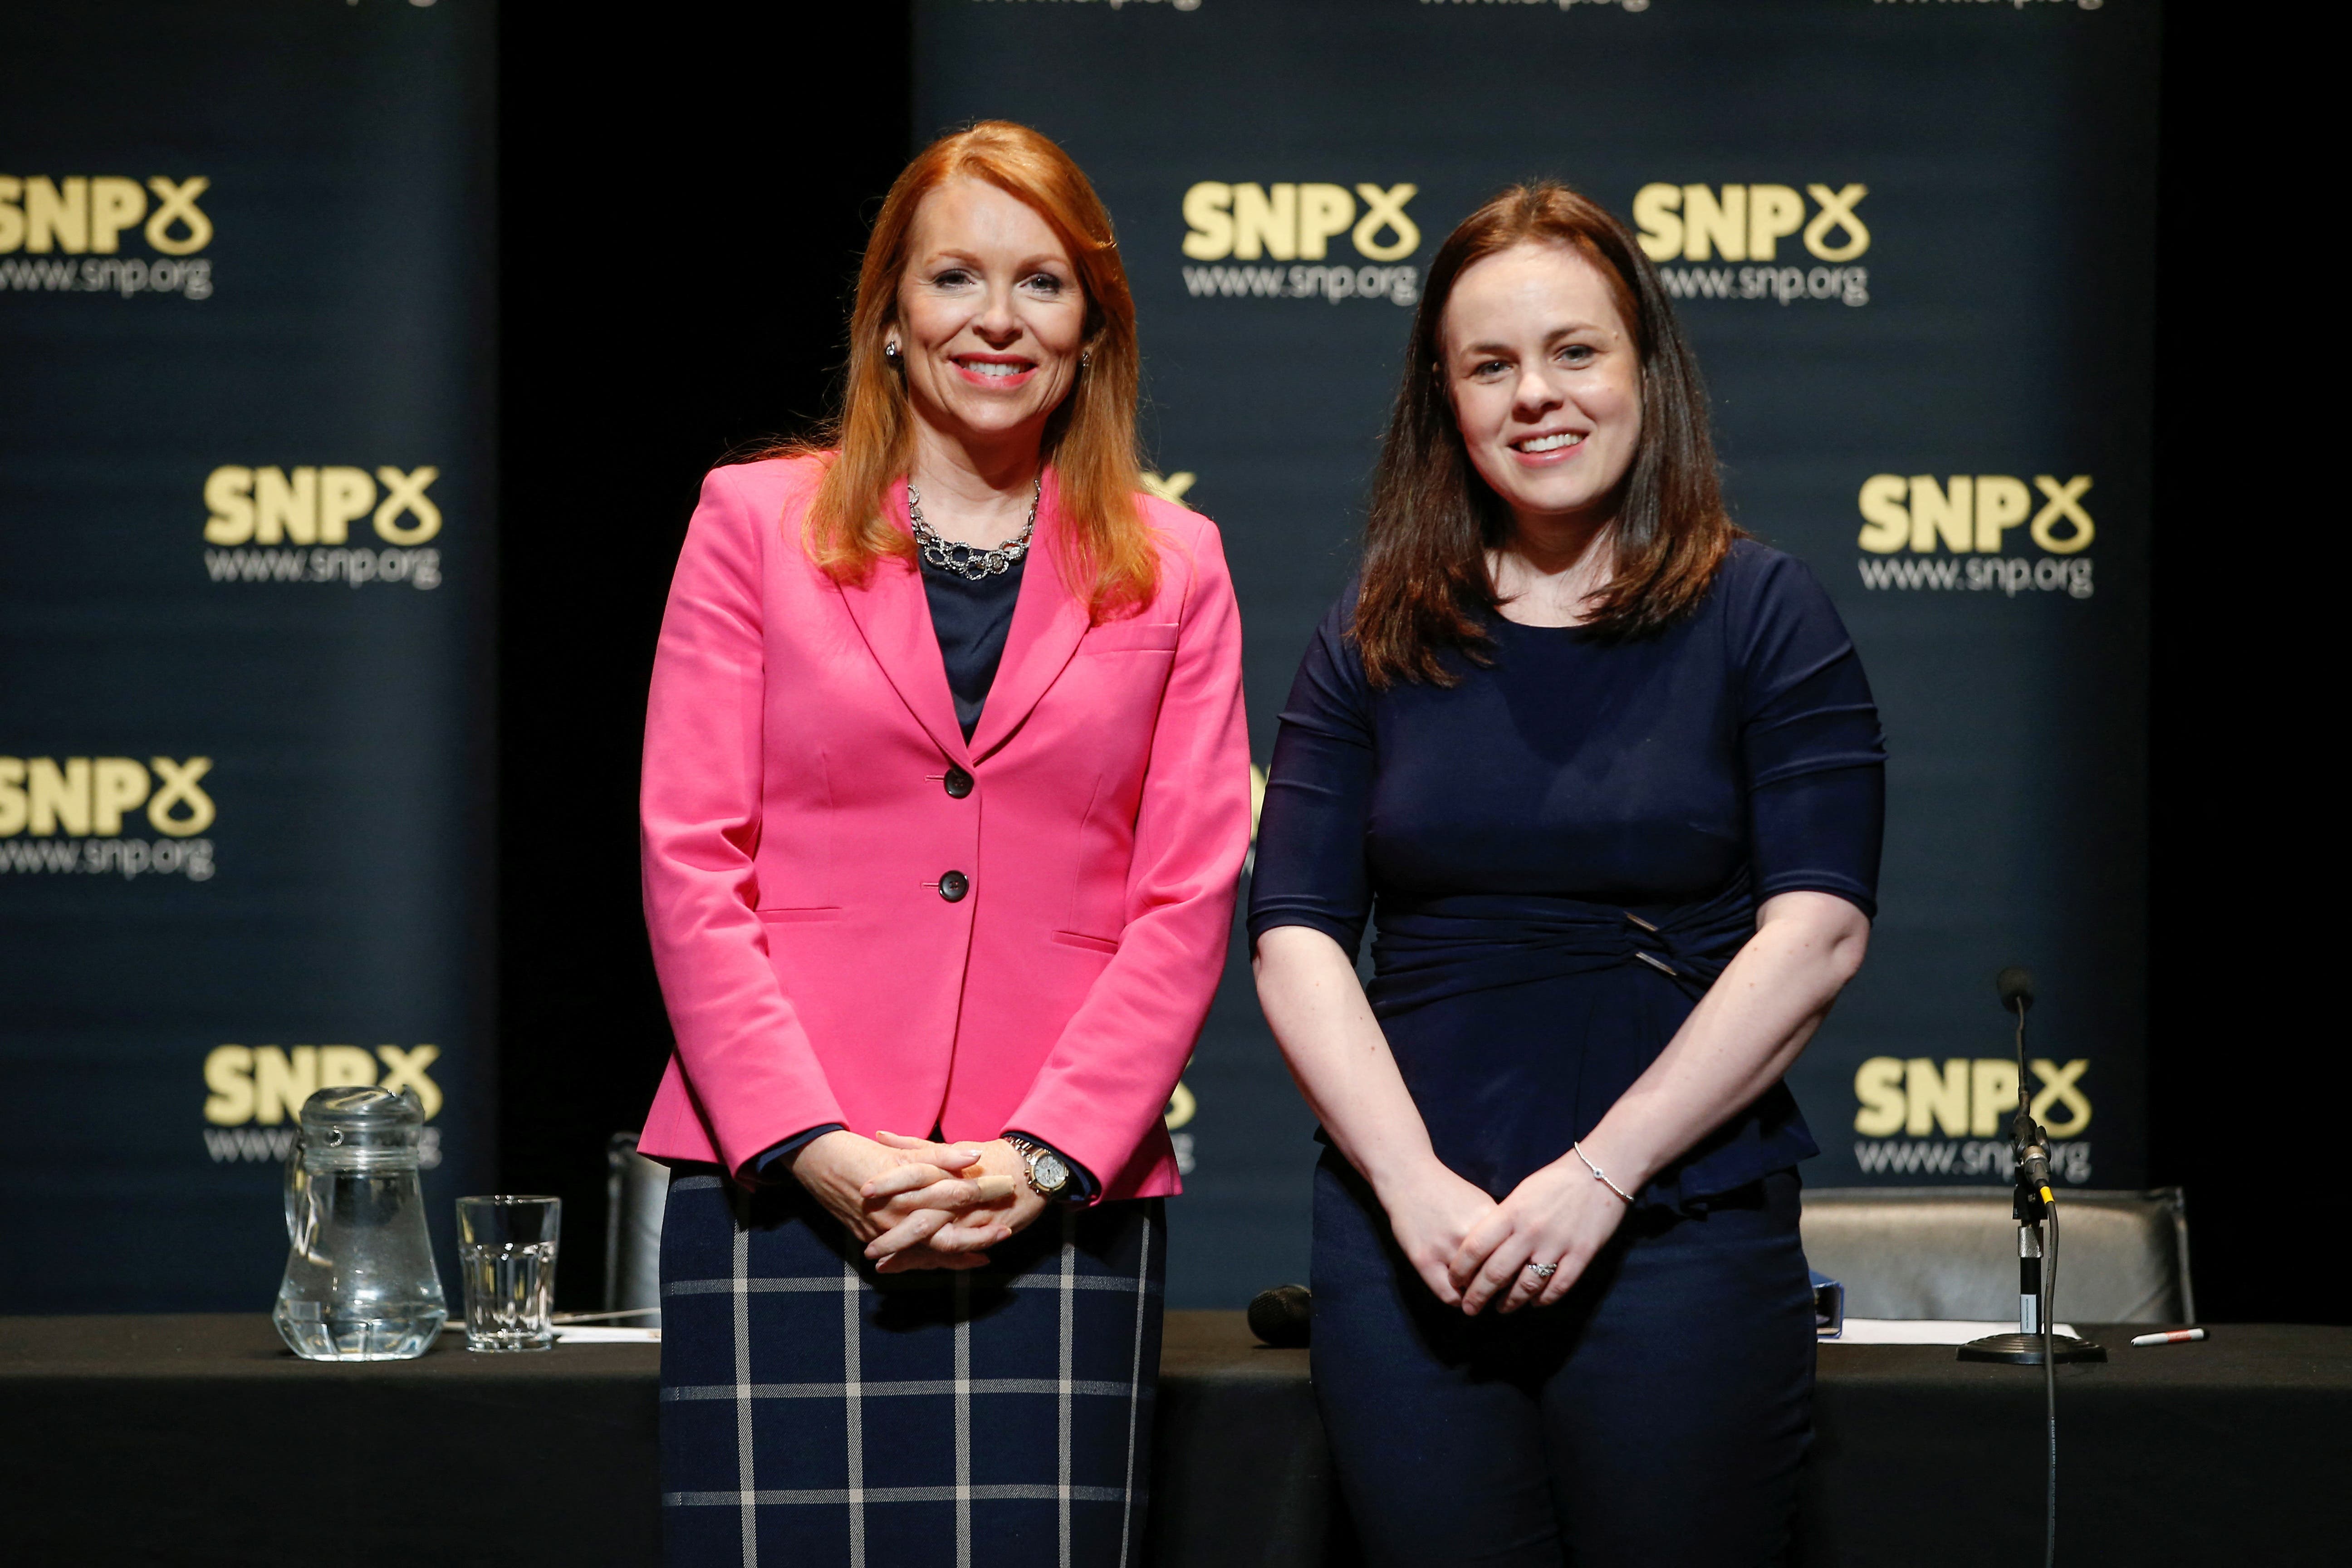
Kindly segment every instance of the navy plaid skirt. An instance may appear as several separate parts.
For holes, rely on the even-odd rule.
[[[790,1182],[749,1192],[707,1167],[681,1167],[670,1184],[662,1238],[662,1436],[665,1557],[671,1568],[803,1568],[920,1563],[938,1568],[1109,1568],[1139,1562],[1160,1332],[1165,1251],[1163,1205],[1157,1198],[1051,1211],[991,1255],[989,1269],[877,1276],[842,1226]]]

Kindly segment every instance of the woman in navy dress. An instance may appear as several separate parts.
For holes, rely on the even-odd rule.
[[[1883,810],[1883,749],[1873,699],[1845,629],[1810,572],[1738,531],[1722,509],[1699,377],[1653,269],[1618,220],[1559,184],[1507,190],[1454,232],[1433,261],[1377,480],[1361,577],[1318,630],[1284,711],[1265,803],[1250,915],[1261,1003],[1330,1146],[1316,1177],[1314,1377],[1347,1497],[1371,1561],[1386,1563],[1728,1565],[1769,1563],[1785,1545],[1810,1421],[1814,1342],[1795,1165],[1817,1151],[1782,1078],[1862,961],[1874,907]],[[1370,924],[1375,978],[1360,985],[1355,958]]]

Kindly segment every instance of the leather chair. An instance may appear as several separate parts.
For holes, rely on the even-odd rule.
[[[604,1310],[614,1311],[635,1308],[654,1308],[657,1310],[626,1321],[634,1325],[658,1326],[660,1322],[659,1244],[669,1177],[667,1167],[636,1153],[636,1133],[616,1133],[608,1141],[607,1213],[605,1244]]]
[[[2014,1321],[2019,1305],[2018,1241],[2009,1187],[1815,1188],[1803,1194],[1803,1247],[1811,1268],[1843,1283],[1849,1318]],[[2196,1321],[2183,1191],[2170,1186],[2148,1191],[2064,1191],[2061,1193],[2056,1305],[2060,1319],[2073,1322],[2187,1324]]]

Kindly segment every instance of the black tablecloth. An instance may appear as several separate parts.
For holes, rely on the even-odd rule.
[[[2084,1326],[2111,1361],[2059,1367],[2060,1562],[2071,1568],[2205,1563],[2281,1565],[2352,1563],[2352,1516],[2343,1494],[2352,1458],[2352,1329],[2268,1325],[2215,1326],[2206,1342],[2133,1349],[2127,1341],[2159,1325]],[[1825,1345],[1820,1350],[1815,1447],[1808,1467],[1798,1561],[1808,1568],[1860,1568],[1875,1564],[2030,1565],[2041,1561],[2048,1451],[2042,1370],[1958,1362],[1949,1347]]]
[[[659,1559],[656,1450],[657,1346],[597,1344],[514,1355],[470,1354],[451,1332],[416,1361],[371,1363],[305,1363],[288,1352],[266,1315],[0,1318],[0,1562],[19,1568],[40,1564],[334,1565],[338,1568],[487,1563],[656,1564]]]
[[[567,1346],[539,1355],[470,1355],[454,1336],[417,1362],[367,1364],[304,1363],[287,1353],[259,1315],[0,1319],[0,1562],[41,1565],[476,1563],[649,1565],[657,1562],[655,1348],[634,1345]],[[2225,1325],[2205,1344],[2130,1350],[2127,1330],[2093,1330],[2115,1360],[2061,1370],[2062,1558],[2071,1568],[2212,1562],[2269,1565],[2352,1561],[2352,1329]],[[2039,1371],[1959,1363],[1947,1348],[1825,1345],[1799,1559],[1807,1568],[2030,1564],[2040,1552],[2044,1426]],[[1306,1352],[1255,1347],[1237,1313],[1176,1312],[1167,1327],[1150,1542],[1160,1568],[1346,1564],[1354,1544],[1333,1510],[1329,1468],[1306,1380]]]

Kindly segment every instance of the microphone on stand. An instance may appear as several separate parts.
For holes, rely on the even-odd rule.
[[[2028,1014],[2036,1001],[2032,973],[2021,966],[2009,966],[1996,975],[1996,990],[2003,1008],[2015,1016],[2015,1047],[2018,1073],[2018,1104],[2010,1130],[2016,1171],[2012,1212],[2019,1227],[2020,1306],[2018,1332],[1990,1335],[1959,1347],[1959,1359],[2030,1365],[2107,1359],[2102,1346],[2057,1333],[2052,1305],[2056,1268],[2057,1216],[2050,1171],[2049,1136],[2032,1113],[2023,1052]]]
[[[2019,1226],[2021,1310],[2019,1331],[1988,1336],[1960,1346],[1958,1359],[2042,1367],[2047,1416],[2048,1469],[2045,1505],[2045,1568],[2054,1568],[2057,1517],[2057,1426],[2054,1366],[2061,1362],[2105,1362],[2105,1351],[2095,1344],[2055,1332],[2054,1291],[2059,1233],[2058,1206],[2050,1184],[2048,1136],[2032,1114],[2023,1053],[2027,1015],[2035,1001],[2032,973],[2021,966],[2009,966],[1996,975],[1996,990],[2003,1007],[2015,1014],[2018,1106],[2011,1129],[2016,1165],[2013,1213]]]
[[[2014,1013],[2017,1019],[2015,1037],[2018,1101],[2011,1130],[2017,1187],[2014,1206],[2015,1217],[2022,1224],[2038,1222],[2053,1198],[2049,1189],[2049,1157],[2046,1134],[2032,1115],[2023,1053],[2027,1015],[2036,1000],[2032,971],[2014,965],[2003,968],[1996,977],[1996,988],[2004,1010]],[[2024,1294],[2031,1299],[2039,1296],[2038,1279],[2024,1279]],[[2021,1315],[2024,1328],[2031,1330],[2034,1314],[2030,1301]]]

